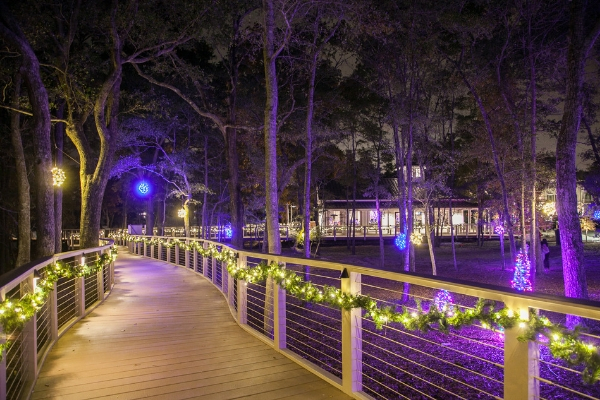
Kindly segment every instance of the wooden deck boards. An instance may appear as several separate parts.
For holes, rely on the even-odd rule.
[[[59,340],[48,356],[36,383],[31,399],[190,399],[194,398],[213,399],[350,399],[350,397],[269,347],[240,328],[233,319],[223,296],[207,281],[182,268],[158,261],[128,254],[122,250],[116,268],[116,284],[110,297],[88,316],[73,327]]]

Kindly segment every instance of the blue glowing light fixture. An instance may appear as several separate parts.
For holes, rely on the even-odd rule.
[[[406,234],[404,233],[400,233],[395,239],[395,246],[400,250],[405,250],[406,248]]]
[[[593,219],[596,220],[600,220],[600,210],[595,210],[597,211],[594,211],[593,215]]]
[[[145,197],[149,195],[151,192],[151,186],[148,182],[144,181],[141,181],[137,182],[135,187],[136,189],[137,195],[141,197]]]

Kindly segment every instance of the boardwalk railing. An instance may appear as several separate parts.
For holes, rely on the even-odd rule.
[[[600,303],[543,295],[518,293],[510,289],[411,274],[388,272],[342,264],[235,250],[221,243],[182,238],[137,236],[119,240],[135,254],[168,262],[192,270],[210,280],[223,294],[235,319],[242,327],[294,361],[356,398],[397,399],[433,398],[454,399],[490,398],[523,399],[581,399],[600,398],[600,384],[584,384],[581,377],[582,366],[574,366],[553,357],[540,335],[540,341],[519,341],[525,330],[524,322],[504,331],[479,322],[462,329],[450,329],[448,333],[435,327],[426,332],[406,329],[400,323],[389,323],[380,328],[368,316],[364,309],[356,308],[349,310],[302,301],[286,292],[272,280],[257,284],[236,280],[229,274],[226,265],[213,253],[189,248],[193,241],[201,250],[213,245],[219,251],[229,249],[237,254],[237,268],[254,267],[263,261],[279,263],[319,288],[334,287],[345,293],[368,295],[380,305],[416,314],[435,305],[449,311],[460,310],[467,315],[475,310],[478,298],[495,301],[497,307],[508,307],[525,322],[533,312],[546,317],[554,323],[565,323],[568,315],[579,317],[591,329],[581,336],[591,351],[596,351],[600,338],[594,331],[600,316]]]
[[[21,328],[2,333],[2,344],[8,343],[3,352],[0,364],[0,400],[9,399],[24,399],[28,398],[43,363],[51,348],[62,335],[66,331],[103,301],[110,292],[114,283],[114,262],[109,262],[96,273],[83,277],[63,277],[53,284],[53,289],[33,317]],[[106,240],[107,244],[99,247],[61,253],[22,266],[0,277],[0,292],[2,304],[0,313],[9,312],[3,308],[8,307],[17,312],[22,310],[15,310],[15,304],[34,292],[38,280],[46,278],[57,271],[55,265],[59,262],[63,271],[73,266],[92,265],[105,254],[109,254],[113,245],[113,240]]]

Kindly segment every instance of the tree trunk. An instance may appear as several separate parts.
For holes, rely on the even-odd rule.
[[[58,253],[62,252],[62,208],[63,192],[62,187],[56,187],[54,200],[55,200],[54,208],[55,212],[55,252]],[[55,145],[56,149],[55,158],[55,166],[58,168],[62,168],[63,160],[63,153],[65,129],[65,125],[62,121],[55,125],[54,129]],[[61,99],[58,105],[56,115],[57,119],[63,119],[64,115],[65,101]]]
[[[21,54],[21,66],[20,71],[27,89],[33,115],[33,150],[35,161],[34,171],[36,182],[36,208],[37,239],[34,253],[32,258],[38,258],[54,254],[55,242],[54,194],[51,171],[52,165],[52,156],[50,134],[51,126],[48,96],[42,80],[38,60],[23,33],[4,3],[0,3],[0,35],[8,45]]]
[[[80,234],[80,248],[83,249],[93,247],[99,246],[99,233],[101,218],[101,211],[104,192],[108,179],[106,178],[99,181],[95,181],[87,175],[80,174],[81,184],[81,211]]]
[[[313,136],[312,127],[314,107],[314,98],[316,74],[317,62],[318,53],[314,53],[310,68],[310,74],[308,90],[306,121],[306,137],[305,158],[306,156],[304,187],[304,244],[304,255],[306,258],[310,258],[310,201],[311,196],[312,164],[312,150]]]
[[[277,163],[277,126],[278,104],[278,89],[276,65],[276,54],[274,49],[275,33],[275,21],[273,0],[263,0],[264,22],[264,43],[263,52],[265,69],[266,91],[266,100],[264,118],[265,162],[266,196],[266,221],[268,236],[268,248],[270,254],[281,254],[281,249],[278,216]]]
[[[562,122],[557,141],[556,160],[556,175],[557,209],[560,237],[565,289],[565,297],[588,298],[587,284],[583,261],[583,247],[580,224],[577,209],[576,184],[576,155],[577,135],[579,130],[583,100],[582,91],[585,61],[588,49],[592,46],[598,34],[598,27],[593,31],[587,44],[584,35],[585,0],[573,0],[570,5],[571,13],[569,25],[569,44],[567,57],[566,80],[566,94]]]
[[[13,111],[11,113],[11,139],[16,166],[16,175],[18,195],[18,249],[15,267],[28,263],[30,260],[31,248],[30,197],[30,187],[27,175],[27,170],[20,129],[20,113]],[[18,109],[21,92],[22,78],[18,72],[15,77],[14,91],[12,98],[12,107]]]
[[[146,235],[150,236],[154,236],[153,228],[154,226],[154,205],[153,196],[151,196],[147,199],[146,206]]]
[[[425,209],[425,229],[428,243],[428,247],[432,269],[432,275],[436,276],[437,272],[433,241],[435,236],[434,231],[431,226],[431,223],[434,221],[432,213],[432,208],[428,201],[424,203]]]

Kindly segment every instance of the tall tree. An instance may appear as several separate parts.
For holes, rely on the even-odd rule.
[[[27,175],[27,169],[21,134],[21,114],[17,111],[11,111],[11,140],[16,166],[16,175],[18,190],[18,251],[15,266],[20,266],[30,261],[31,234],[30,213],[30,187]],[[12,107],[16,110],[20,109],[20,101],[22,81],[20,73],[15,73],[12,103]]]
[[[576,183],[576,156],[577,138],[580,126],[583,101],[583,95],[584,71],[586,62],[600,33],[600,17],[597,9],[593,10],[587,7],[588,2],[584,0],[573,0],[570,4],[566,74],[566,96],[564,101],[563,116],[557,142],[556,155],[556,175],[557,209],[563,265],[563,273],[565,285],[565,293],[566,297],[588,298],[586,277],[583,262],[583,246],[579,216],[577,210]],[[595,17],[591,28],[587,28],[586,23],[589,16]]]
[[[2,1],[0,5],[0,37],[21,56],[21,66],[20,71],[27,89],[33,120],[33,139],[35,162],[34,172],[35,176],[36,198],[36,229],[37,239],[33,257],[37,258],[54,254],[55,242],[54,195],[51,171],[52,163],[51,141],[50,137],[51,123],[48,96],[41,74],[39,61],[24,33],[12,14]]]

